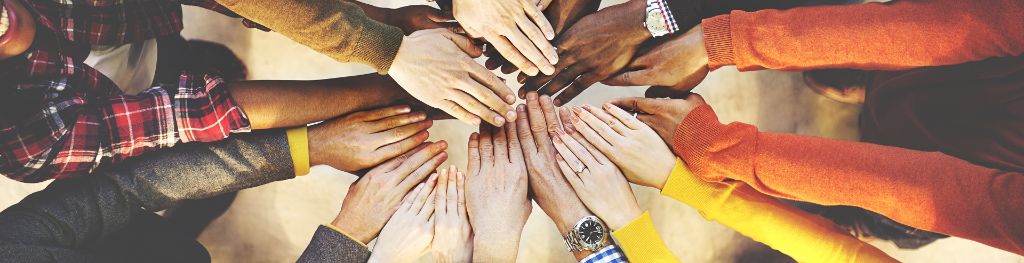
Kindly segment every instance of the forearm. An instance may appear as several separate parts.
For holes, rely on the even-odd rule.
[[[393,104],[411,98],[404,90],[388,77],[374,74],[312,81],[265,80],[236,82],[228,85],[233,98],[245,112],[253,129],[263,129],[299,126],[336,117],[349,113]]]
[[[389,10],[391,9],[379,7],[356,0],[344,0],[360,7],[368,18],[390,25],[390,17]]]
[[[584,16],[596,12],[600,6],[601,0],[553,0],[544,13],[554,29],[556,34],[559,34],[573,25]]]
[[[927,230],[970,239],[1016,253],[1024,253],[1024,225],[1017,224],[1024,216],[1024,174],[996,170],[975,165],[938,152],[925,152],[865,143],[841,141],[796,135],[759,133],[753,126],[736,123],[722,126],[708,106],[700,106],[687,116],[677,131],[672,144],[676,152],[697,175],[708,181],[722,181],[727,177],[745,182],[762,193],[784,198],[807,201],[825,205],[848,205],[860,207],[885,215],[901,223]]]
[[[980,60],[991,57],[1015,56],[1024,53],[1024,20],[1020,19],[1024,12],[1024,2],[1014,0],[984,1],[935,0],[931,1],[900,1],[840,6],[823,6],[794,8],[787,10],[765,10],[754,12],[733,11],[730,15],[718,16],[702,21],[711,69],[734,64],[741,70],[773,69],[782,70],[802,70],[828,68],[844,68],[874,70],[899,70],[917,67],[948,65]]]

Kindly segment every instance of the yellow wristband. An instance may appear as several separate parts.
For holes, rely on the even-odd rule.
[[[301,127],[288,129],[286,132],[289,144],[290,151],[296,176],[300,176],[307,175],[310,171],[310,163],[308,141],[308,134],[307,127]]]

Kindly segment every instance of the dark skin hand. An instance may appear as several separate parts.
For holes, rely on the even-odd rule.
[[[637,118],[652,128],[663,140],[671,145],[676,130],[681,124],[689,113],[698,107],[706,103],[699,94],[691,93],[685,96],[680,96],[670,99],[644,98],[637,97],[613,99],[610,103],[621,108],[638,112]],[[650,91],[647,96],[650,97]]]
[[[526,78],[524,84],[519,93],[520,97],[524,97],[528,91],[538,90],[541,94],[552,95],[561,92],[555,99],[562,102],[568,102],[592,85],[617,73],[628,65],[639,48],[651,35],[642,22],[646,8],[646,2],[639,0],[632,0],[625,3],[609,7],[581,19],[558,38],[557,45],[561,62],[553,75],[527,78],[520,74],[520,79]]]
[[[546,8],[544,14],[552,26],[556,35],[559,35],[586,15],[592,14],[597,11],[600,5],[600,0],[555,0]],[[501,72],[505,74],[509,74],[519,70],[515,65],[509,62],[503,57],[489,44],[485,50],[485,54],[488,58],[484,65],[491,70],[501,68]]]
[[[453,18],[450,12],[446,12],[426,5],[410,5],[394,9],[378,7],[357,1],[349,1],[361,7],[370,18],[402,29],[403,33],[407,35],[419,30],[439,28],[447,28],[456,32],[462,31],[456,22],[450,22]]]
[[[709,72],[707,51],[704,44],[703,33],[700,26],[696,26],[684,34],[672,37],[668,41],[659,44],[635,58],[629,65],[625,71],[602,82],[607,85],[616,86],[661,86],[649,92],[661,92],[663,96],[675,96],[686,95],[696,86],[702,82]]]

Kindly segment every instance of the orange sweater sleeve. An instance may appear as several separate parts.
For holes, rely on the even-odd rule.
[[[754,126],[741,123],[721,124],[709,105],[702,105],[689,114],[677,129],[672,141],[673,149],[698,176],[707,181],[740,180],[763,193],[777,197],[806,201],[826,205],[848,205],[861,207],[887,216],[902,223],[919,228],[969,239],[1018,254],[1024,254],[1024,198],[1024,174],[986,168],[937,152],[926,152],[866,143],[832,140],[814,137],[785,134],[760,133]]]
[[[1024,1],[1016,0],[969,1],[961,0],[896,0],[891,2],[852,5],[801,7],[784,10],[764,10],[753,12],[737,11],[703,20],[702,27],[709,58],[709,66],[713,69],[728,65],[736,65],[739,70],[775,69],[780,70],[803,70],[829,68],[843,68],[873,70],[898,70],[926,66],[952,65],[994,57],[1015,56],[1024,53]]]

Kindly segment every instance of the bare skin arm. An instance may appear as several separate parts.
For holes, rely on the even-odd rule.
[[[291,81],[265,80],[230,83],[228,87],[234,99],[248,115],[253,129],[264,129],[299,126],[343,115],[349,113],[408,101],[411,97],[392,80],[388,77],[376,74],[369,74],[356,76],[312,81]]]

